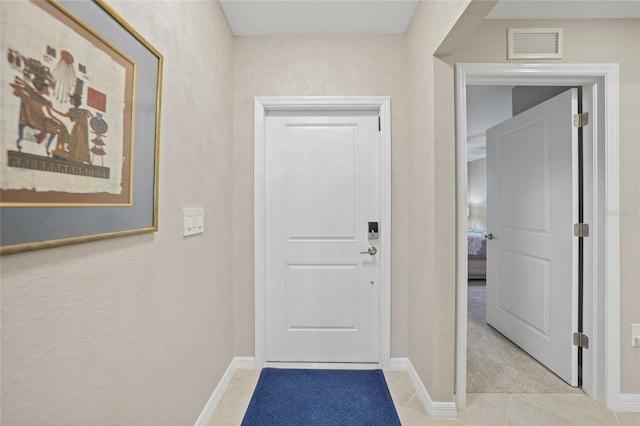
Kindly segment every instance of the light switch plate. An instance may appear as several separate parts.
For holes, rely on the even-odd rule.
[[[204,208],[183,208],[183,235],[188,236],[198,234],[204,233]]]
[[[638,347],[640,347],[640,324],[631,324],[631,346]]]

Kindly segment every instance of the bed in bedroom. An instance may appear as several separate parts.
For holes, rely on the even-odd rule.
[[[486,279],[486,239],[485,232],[481,230],[472,229],[468,229],[468,279]]]

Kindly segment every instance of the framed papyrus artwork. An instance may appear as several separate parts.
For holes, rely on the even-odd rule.
[[[2,24],[0,85],[0,253],[6,254],[157,230],[157,193],[162,56],[117,14],[101,1],[22,1],[0,2]]]

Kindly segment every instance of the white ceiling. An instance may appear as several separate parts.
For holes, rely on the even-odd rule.
[[[407,32],[419,0],[221,0],[220,3],[235,36],[293,35],[370,34],[401,34]],[[501,0],[488,15],[486,19],[549,19],[640,18],[640,0]],[[440,1],[438,0],[420,0],[424,1]]]
[[[220,0],[221,5],[233,32],[237,36],[294,35],[376,34],[401,34],[406,32],[415,12],[419,0],[259,0]]]

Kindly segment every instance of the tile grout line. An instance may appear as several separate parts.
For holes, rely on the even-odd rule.
[[[507,405],[507,409],[505,413],[505,417],[504,421],[503,426],[507,426],[507,422],[511,408],[512,398],[513,398],[513,394],[510,393],[509,396],[508,404]]]
[[[224,408],[229,417],[233,420],[234,424],[239,426],[241,423],[241,421],[237,421],[236,417],[231,409],[225,400],[223,394],[223,399],[222,397],[221,402],[224,406]]]
[[[614,411],[614,413],[618,426],[621,426],[620,418],[619,418],[618,414],[619,413]]]
[[[408,400],[406,404],[402,407],[402,412],[403,412],[408,408],[411,403],[412,400],[417,397],[419,400],[419,397],[415,391]]]

